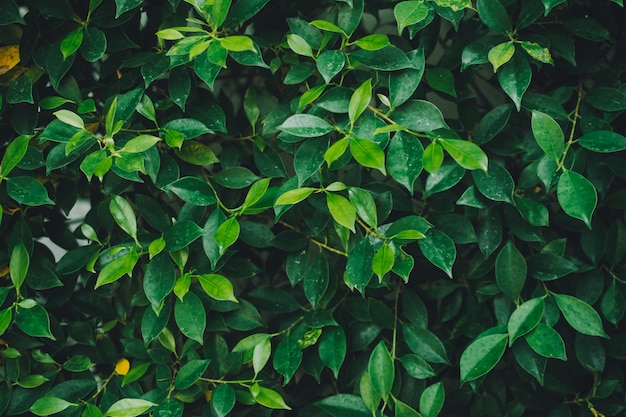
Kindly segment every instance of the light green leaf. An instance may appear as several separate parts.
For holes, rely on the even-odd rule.
[[[374,51],[379,50],[391,44],[387,35],[381,34],[371,34],[363,37],[355,41],[354,40],[354,44],[365,50],[369,50]]]
[[[116,195],[112,195],[109,206],[110,212],[118,226],[136,240],[137,236],[137,222],[134,210],[128,201],[123,197]]]
[[[281,395],[277,392],[268,388],[263,387],[258,384],[259,383],[255,383],[250,386],[250,392],[256,402],[268,408],[275,409],[281,409],[292,410],[285,402]]]
[[[130,276],[139,257],[138,253],[133,250],[130,250],[125,254],[114,259],[106,264],[100,272],[96,281],[95,288],[112,283],[116,281],[126,274]]]
[[[77,404],[72,403],[56,397],[50,396],[43,396],[45,397],[38,398],[29,409],[33,414],[40,416],[47,416],[53,414],[58,413],[66,409],[71,406],[77,406]]]
[[[350,139],[350,151],[355,160],[362,166],[379,170],[384,175],[386,175],[385,160],[385,155],[383,150],[375,143],[369,140],[354,137]]]
[[[461,166],[466,169],[471,170],[480,169],[487,172],[488,166],[488,156],[475,144],[466,140],[450,139],[439,139],[438,141],[453,159]]]
[[[287,34],[287,42],[291,50],[295,52],[296,54],[304,56],[313,57],[313,52],[311,47],[305,39],[300,36],[296,34]]]
[[[488,57],[489,62],[493,65],[493,72],[496,73],[499,68],[506,63],[510,61],[513,56],[515,52],[515,46],[513,41],[509,41],[497,45],[493,47],[489,50]]]
[[[348,38],[348,35],[344,32],[345,31],[333,23],[323,20],[314,20],[310,22],[311,25],[316,27],[322,30],[329,32],[337,33],[341,34],[344,38]]]
[[[390,245],[386,241],[379,249],[376,253],[373,259],[372,263],[372,267],[373,271],[378,277],[381,283],[384,275],[390,271],[393,267],[395,259],[394,251]]]
[[[326,193],[327,201],[327,206],[333,219],[339,224],[349,229],[354,233],[355,231],[356,211],[348,199],[338,194],[330,193]]]
[[[248,36],[238,35],[228,36],[223,38],[219,38],[220,45],[225,49],[229,51],[236,52],[252,51],[256,51],[254,43]]]
[[[530,57],[539,62],[546,63],[551,65],[555,65],[553,59],[548,48],[542,46],[537,43],[528,41],[521,41],[520,44]]]
[[[58,119],[62,122],[69,125],[79,129],[84,129],[84,122],[82,118],[74,112],[68,110],[62,109],[64,110],[59,110],[53,113],[56,117]]]
[[[422,158],[422,162],[424,170],[431,174],[435,173],[441,166],[443,162],[444,158],[444,153],[443,148],[438,142],[431,142],[424,150]]]
[[[27,275],[30,264],[30,256],[25,246],[22,242],[18,242],[12,249],[9,261],[9,273],[11,277],[11,280],[16,289],[19,294],[22,285]]]
[[[63,40],[60,45],[60,49],[62,53],[64,60],[75,53],[80,47],[83,41],[84,33],[84,26],[80,26],[68,34]]]
[[[108,410],[104,413],[104,417],[134,417],[143,414],[152,407],[157,405],[157,404],[141,399],[126,398],[117,401],[110,406]]]
[[[26,154],[30,139],[34,136],[30,135],[21,135],[11,141],[5,150],[0,166],[0,178],[6,177],[20,162]]]
[[[211,12],[211,22],[213,29],[219,29],[224,22],[228,14],[229,10],[231,6],[232,0],[214,0],[213,5]]]
[[[118,152],[137,153],[146,151],[151,148],[156,144],[162,140],[157,137],[150,135],[141,135],[134,138],[127,142]]]
[[[224,276],[217,274],[204,274],[195,276],[206,293],[208,295],[216,300],[223,301],[232,301],[237,303],[238,301],[235,297],[232,283]]]
[[[304,200],[314,192],[317,190],[315,188],[307,187],[302,187],[287,191],[278,197],[274,204],[276,206],[282,205],[295,204]]]
[[[376,204],[371,194],[367,191],[357,187],[350,187],[348,191],[350,201],[361,219],[372,228],[377,228],[377,217]]]
[[[358,118],[367,108],[371,100],[372,96],[372,90],[371,79],[368,79],[361,84],[354,92],[351,97],[349,104],[348,110],[348,114],[350,122],[353,125]]]
[[[216,233],[214,237],[215,242],[217,243],[219,248],[220,256],[226,252],[227,248],[236,242],[239,236],[240,230],[240,226],[235,216],[230,218],[229,218],[218,227]]]

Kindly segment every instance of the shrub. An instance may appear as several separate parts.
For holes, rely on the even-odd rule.
[[[3,275],[0,290],[0,415],[129,416],[151,413],[155,416],[438,416],[616,416],[624,412],[625,308],[626,203],[624,138],[626,17],[620,0],[476,0],[379,1],[158,0],[2,0],[0,7],[0,203],[0,265]]]

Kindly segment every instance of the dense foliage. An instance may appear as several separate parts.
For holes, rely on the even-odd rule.
[[[626,18],[621,1],[545,0],[328,0],[320,1],[240,0],[0,0],[0,338],[0,415],[169,416],[436,417],[613,416],[624,414],[626,239],[626,145],[624,112],[626,105]]]

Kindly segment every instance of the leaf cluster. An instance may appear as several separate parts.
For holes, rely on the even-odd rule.
[[[410,417],[463,416],[616,416],[624,414],[626,277],[625,62],[626,17],[621,0],[549,0],[339,0],[282,2],[275,0],[24,0],[1,0],[0,13],[0,414],[79,417],[190,416]]]

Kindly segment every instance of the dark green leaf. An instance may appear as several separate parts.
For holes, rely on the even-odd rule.
[[[537,298],[533,298],[520,305],[511,315],[508,322],[509,342],[510,347],[516,339],[530,332],[538,325],[544,314],[544,299],[539,297]]]
[[[510,24],[508,15],[506,9],[499,0],[477,0],[476,6],[480,20],[495,32],[506,34],[510,31]]]
[[[554,294],[557,305],[568,323],[578,332],[587,335],[608,338],[603,328],[602,321],[597,312],[588,304],[582,300],[572,296],[564,294]]]
[[[481,170],[476,170],[472,171],[472,176],[478,190],[487,198],[494,201],[503,201],[513,204],[513,194],[515,187],[512,176],[505,167],[497,163],[491,163],[489,166],[489,171],[488,173]]]
[[[439,382],[427,387],[422,393],[420,397],[420,407],[419,407],[421,414],[425,417],[437,417],[439,414],[444,404],[445,394],[444,386],[442,382]]]
[[[9,196],[18,203],[30,206],[36,206],[50,204],[55,204],[49,197],[46,188],[36,179],[32,177],[22,176],[17,176],[6,179],[7,183],[6,191]]]
[[[616,152],[626,149],[626,137],[614,132],[601,130],[587,133],[578,139],[577,143],[588,150],[605,153]]]
[[[217,387],[213,392],[211,398],[211,405],[210,403],[212,409],[218,417],[225,417],[234,407],[236,400],[235,390],[231,386],[227,384],[222,384]]]
[[[447,127],[441,111],[432,103],[422,100],[411,100],[401,106],[392,113],[393,120],[398,124],[414,131],[421,132],[425,132]]]
[[[527,59],[524,55],[518,53],[514,55],[512,59],[501,67],[497,74],[499,83],[503,90],[511,99],[514,103],[518,111],[520,111],[522,99],[530,84],[532,73],[530,66]],[[489,2],[499,3],[499,0],[489,0]]]
[[[495,266],[495,274],[498,285],[504,294],[513,301],[517,300],[525,283],[527,272],[527,267],[526,262],[523,256],[510,240],[500,251],[496,259]]]
[[[369,373],[372,384],[377,393],[385,400],[387,399],[391,391],[394,379],[394,367],[393,360],[383,340],[374,349],[371,354],[369,359],[368,368]]]
[[[531,122],[533,134],[538,144],[547,155],[558,162],[562,155],[565,147],[563,131],[557,122],[549,115],[533,109]]]
[[[539,323],[533,331],[526,335],[526,340],[533,351],[544,357],[551,358],[556,358],[562,360],[567,360],[564,341],[563,340],[557,331],[543,323]]]
[[[321,408],[327,413],[334,417],[372,417],[372,412],[367,407],[363,401],[359,396],[351,394],[337,394],[325,398],[315,403],[316,406]]]
[[[159,307],[161,302],[173,289],[175,278],[175,271],[174,266],[168,254],[161,253],[152,259],[147,265],[144,277],[143,285],[146,296],[153,305]]]
[[[329,284],[329,267],[328,262],[325,256],[320,253],[308,268],[304,276],[303,282],[304,292],[307,299],[311,304],[313,308],[317,308],[319,302],[325,294]]]
[[[443,232],[436,229],[430,229],[426,234],[426,238],[418,241],[420,249],[425,257],[434,265],[443,270],[452,279],[452,268],[456,258],[456,248],[452,239]]]
[[[56,339],[51,332],[50,325],[50,319],[48,313],[42,305],[36,304],[30,308],[18,308],[15,317],[15,322],[22,331],[27,334],[34,337],[45,337],[55,341]]]
[[[375,254],[373,248],[366,237],[360,241],[349,254],[346,266],[346,274],[349,283],[362,293],[364,293],[365,288],[370,281],[373,274],[372,263]]]
[[[209,359],[203,360],[197,359],[199,360],[192,360],[183,365],[177,373],[176,378],[174,382],[174,387],[177,389],[183,389],[188,388],[195,384],[204,373],[208,367],[210,361]]]
[[[318,116],[307,114],[297,114],[287,118],[278,128],[283,131],[295,136],[305,138],[322,136],[332,131],[333,127],[326,121]]]
[[[204,306],[198,297],[190,291],[184,297],[184,301],[177,299],[174,310],[174,314],[177,325],[183,334],[189,338],[194,340],[203,345],[204,341],[203,335],[206,325],[206,316]]]
[[[169,184],[166,188],[174,193],[185,202],[199,206],[205,206],[214,204],[216,201],[213,191],[207,182],[197,177],[192,177],[184,177]]]

